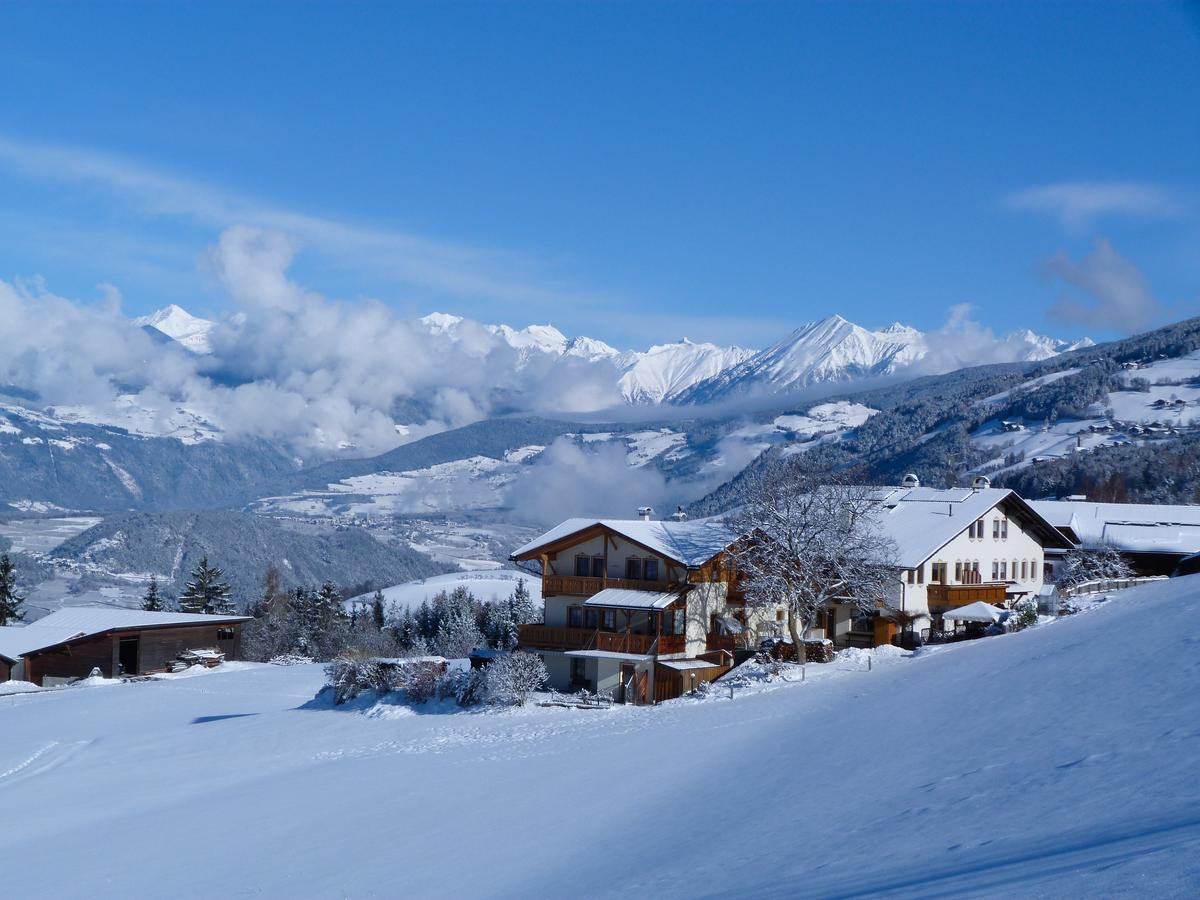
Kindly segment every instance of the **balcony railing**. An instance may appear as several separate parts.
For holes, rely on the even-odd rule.
[[[672,589],[672,583],[665,581],[652,581],[637,579],[611,578],[553,575],[545,575],[542,582],[542,596],[567,595],[589,597],[594,595],[606,588],[615,588],[661,592],[666,592]]]
[[[930,583],[927,588],[927,599],[930,606],[936,605],[955,608],[979,601],[991,604],[1002,603],[1005,599],[1006,585],[1003,581],[978,584],[950,584]]]
[[[547,650],[597,650],[645,655],[651,654],[654,650],[655,636],[625,632],[608,632],[595,629],[573,628],[531,624],[519,626],[519,643],[522,647]],[[680,652],[662,650],[659,652]]]

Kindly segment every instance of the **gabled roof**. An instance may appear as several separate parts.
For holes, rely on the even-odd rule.
[[[602,529],[618,535],[659,555],[690,568],[701,566],[725,550],[736,538],[733,532],[721,518],[709,518],[683,521],[665,520],[570,518],[517,549],[510,557],[514,559],[529,558],[537,552],[553,546],[591,529]]]
[[[250,617],[231,615],[213,615],[167,612],[151,612],[114,608],[94,608],[80,607],[64,609],[51,614],[29,625],[0,627],[0,656],[14,662],[25,655],[61,644],[75,638],[93,636],[112,631],[148,629],[178,625],[202,624],[219,625],[248,621]]]
[[[953,489],[880,487],[876,489],[879,508],[878,520],[881,533],[897,546],[896,562],[901,568],[914,568],[922,564],[948,543],[968,528],[970,523],[984,516],[995,507],[1004,506],[1006,514],[1017,517],[1038,534],[1045,546],[1064,549],[1070,549],[1070,542],[1012,490],[995,488],[957,488]]]

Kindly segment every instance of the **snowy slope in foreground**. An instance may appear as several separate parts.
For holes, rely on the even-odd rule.
[[[512,568],[483,571],[450,573],[388,587],[382,590],[386,602],[401,608],[416,607],[426,600],[432,600],[433,596],[442,591],[450,592],[460,586],[465,587],[481,601],[502,600],[511,594],[520,580],[524,580],[532,598],[536,603],[541,604],[541,578]],[[351,599],[346,603],[370,602],[374,594],[372,592]]]
[[[808,682],[757,694],[590,712],[535,708],[509,713],[419,714],[394,706],[376,718],[308,701],[321,683],[320,667],[252,668],[170,681],[0,697],[0,789],[6,808],[19,811],[0,846],[5,888],[16,897],[54,885],[54,896],[146,898],[190,894],[279,897],[518,896],[1192,896],[1200,879],[1200,785],[1194,773],[1200,735],[1198,636],[1200,576],[1133,590],[1087,613],[1015,635],[962,644],[850,673],[811,668]],[[217,864],[193,871],[196,834]]]

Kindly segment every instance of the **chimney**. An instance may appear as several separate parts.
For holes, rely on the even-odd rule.
[[[990,488],[990,479],[986,476],[982,475],[978,475],[973,479],[972,486],[972,490],[975,492]]]
[[[682,506],[678,506],[676,512],[672,516],[672,520],[679,522],[685,521],[688,517]]]
[[[909,489],[913,489],[920,486],[918,475],[911,473],[905,475],[902,481],[902,487]]]
[[[653,508],[649,506],[638,507],[638,518],[644,521],[650,521],[653,513]]]

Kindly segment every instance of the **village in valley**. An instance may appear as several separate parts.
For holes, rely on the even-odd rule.
[[[452,898],[1121,898],[1200,898],[1200,170],[1194,84],[1200,83],[1200,18],[1191,4],[633,2],[43,2],[7,0],[0,12],[0,656],[0,884],[10,892],[68,900]]]

